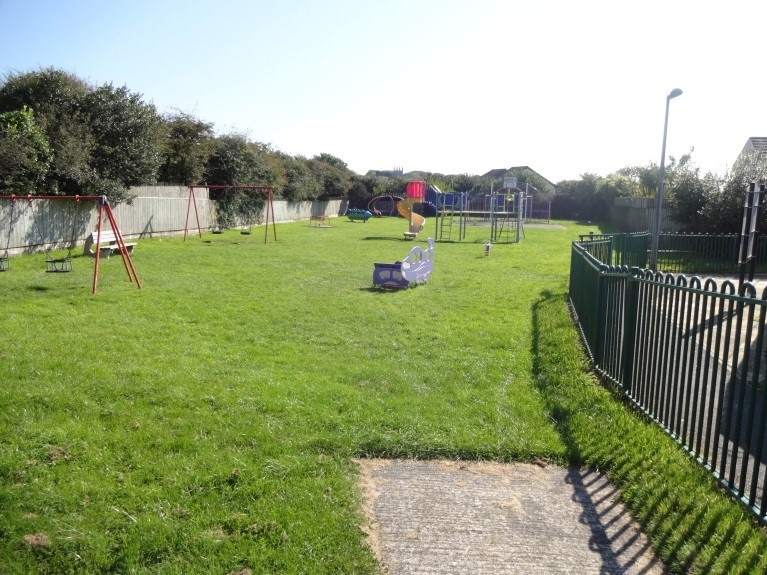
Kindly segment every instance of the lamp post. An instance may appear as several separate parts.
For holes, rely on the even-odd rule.
[[[659,170],[658,189],[655,201],[655,218],[652,242],[652,248],[650,260],[650,267],[653,271],[657,271],[657,262],[659,243],[660,230],[662,218],[661,215],[664,189],[665,167],[665,156],[669,106],[670,100],[677,97],[683,93],[681,89],[675,88],[667,95],[666,102],[661,161]]]

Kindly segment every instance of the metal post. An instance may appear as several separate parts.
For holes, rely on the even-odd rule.
[[[681,90],[676,88],[669,93],[666,99],[665,115],[664,124],[661,159],[659,171],[658,188],[655,203],[655,220],[654,224],[652,248],[650,262],[650,269],[657,272],[657,263],[659,244],[660,231],[662,219],[661,214],[664,189],[665,169],[665,156],[669,107],[670,100],[682,94]]]

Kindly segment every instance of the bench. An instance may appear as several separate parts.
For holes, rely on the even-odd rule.
[[[109,257],[114,253],[119,253],[120,250],[115,233],[111,230],[102,230],[99,247],[100,257]],[[87,238],[84,245],[84,254],[95,258],[95,252],[94,247],[98,239],[98,231],[94,231]],[[131,243],[125,242],[124,244],[128,253],[132,253],[133,249],[137,244],[136,242]]]

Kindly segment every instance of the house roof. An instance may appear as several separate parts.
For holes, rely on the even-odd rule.
[[[767,156],[767,137],[750,137],[746,143],[746,144],[741,152],[741,156],[749,152],[754,151],[760,156]]]

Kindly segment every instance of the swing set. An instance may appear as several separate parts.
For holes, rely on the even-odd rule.
[[[273,229],[274,241],[277,241],[276,225],[274,213],[273,194],[273,187],[264,185],[189,185],[189,192],[185,227],[184,232],[184,241],[186,240],[189,229],[189,220],[192,206],[193,206],[196,220],[199,237],[202,237],[202,233],[200,223],[196,200],[195,188],[206,189],[237,190],[246,190],[265,191],[267,194],[267,202],[265,208],[265,230],[264,243],[266,244],[268,240],[269,217],[271,211],[271,218]],[[214,233],[220,233],[220,230],[215,230]]]
[[[24,200],[28,202],[26,210],[32,210],[33,227],[39,237],[41,245],[45,245],[45,239],[32,206],[33,200],[64,201],[74,202],[68,212],[72,223],[71,230],[71,237],[67,255],[62,258],[54,258],[51,254],[51,247],[46,248],[46,273],[64,273],[73,272],[72,253],[77,241],[76,221],[77,207],[81,201],[98,201],[99,210],[92,291],[94,295],[97,290],[100,259],[100,246],[102,238],[102,230],[106,231],[103,227],[105,216],[113,233],[123,261],[130,282],[135,282],[138,288],[142,287],[110,205],[106,196],[36,196],[32,195],[22,196],[11,195],[9,196],[0,196],[0,200],[9,200],[11,204],[7,237],[5,251],[0,261],[0,271],[11,271],[11,265],[9,252],[14,223],[19,216],[15,216],[17,201]]]

